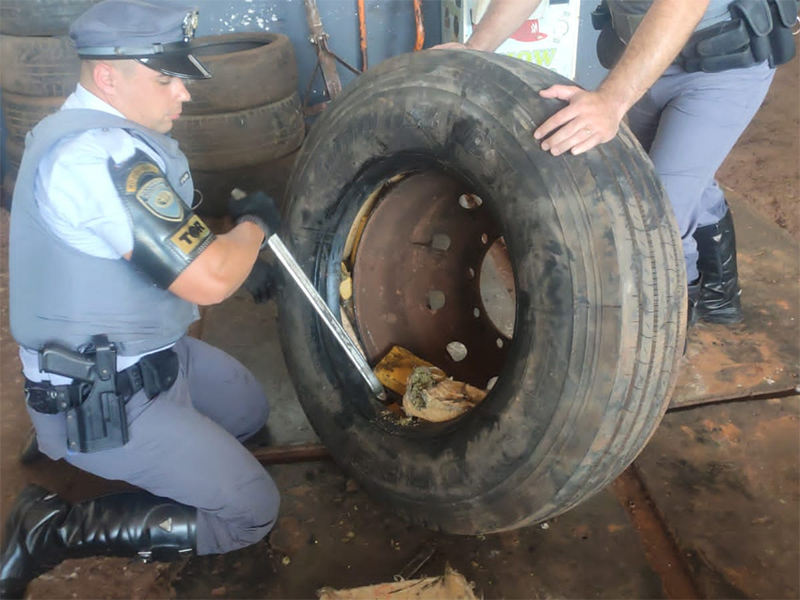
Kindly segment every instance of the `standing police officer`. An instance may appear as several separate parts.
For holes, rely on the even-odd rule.
[[[764,100],[774,74],[774,66],[789,61],[795,54],[791,28],[797,18],[798,0],[604,0],[593,16],[595,26],[602,29],[597,51],[603,65],[611,71],[595,92],[558,84],[540,92],[541,97],[565,100],[569,104],[542,124],[533,133],[543,149],[556,156],[568,152],[579,154],[614,138],[626,113],[631,130],[650,156],[671,201],[682,238],[689,289],[690,323],[696,318],[715,323],[735,323],[742,320],[733,223],[723,193],[714,179],[716,172]],[[537,7],[541,0],[493,0],[465,47],[493,52]],[[440,48],[464,47],[454,42]]]
[[[190,96],[184,81],[211,77],[189,50],[198,13],[154,0],[106,0],[93,6],[73,24],[70,33],[82,62],[80,83],[59,112],[43,120],[29,135],[15,188],[10,230],[10,314],[12,334],[20,346],[28,407],[42,453],[104,478],[126,481],[141,489],[71,504],[35,485],[24,489],[10,512],[2,556],[0,597],[22,597],[29,581],[66,558],[101,554],[163,559],[192,554],[224,553],[259,541],[274,527],[280,496],[271,478],[241,443],[264,425],[269,411],[263,391],[251,373],[228,355],[186,335],[188,325],[198,318],[197,306],[219,303],[239,288],[249,275],[274,219],[263,195],[239,203],[233,212],[238,224],[225,235],[215,236],[192,211],[193,186],[186,159],[168,133]]]

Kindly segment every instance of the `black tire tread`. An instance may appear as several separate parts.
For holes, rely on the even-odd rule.
[[[297,149],[303,141],[305,129],[299,98],[295,92],[281,100],[262,106],[235,112],[193,116],[183,116],[175,123],[173,133],[187,157],[192,168],[207,171],[217,171],[259,164],[282,157]]]
[[[619,299],[620,336],[618,353],[603,352],[599,315],[615,306],[590,306],[588,321],[576,310],[569,364],[578,395],[567,398],[555,411],[527,462],[510,469],[508,478],[489,489],[476,489],[471,499],[450,488],[437,500],[410,481],[400,480],[395,486],[376,481],[364,469],[376,470],[380,452],[402,456],[401,465],[427,460],[423,449],[372,433],[351,408],[353,390],[325,373],[318,343],[320,334],[307,310],[291,298],[281,305],[281,330],[289,373],[303,373],[294,379],[299,396],[313,426],[339,463],[372,492],[389,502],[409,520],[455,533],[475,533],[510,529],[552,518],[603,488],[631,463],[660,422],[675,383],[685,331],[685,282],[680,241],[670,209],[648,158],[625,127],[616,140],[583,155],[554,158],[542,152],[528,133],[560,106],[536,99],[538,90],[565,79],[503,56],[462,52],[394,58],[365,76],[339,98],[316,123],[304,145],[288,187],[288,224],[293,252],[317,282],[326,280],[318,249],[331,242],[323,220],[331,214],[342,177],[339,168],[356,174],[362,166],[346,164],[353,156],[389,154],[395,133],[374,107],[385,106],[388,114],[409,117],[427,94],[430,105],[440,97],[457,113],[471,114],[491,132],[502,126],[519,134],[503,155],[529,157],[528,169],[548,173],[547,187],[562,224],[563,234],[574,242],[572,266],[585,290],[597,297],[608,271],[619,270],[635,291]],[[409,144],[432,144],[433,152],[440,152],[447,115],[408,136]],[[593,234],[596,227],[608,227],[616,243],[616,257],[608,258],[593,249]],[[480,477],[492,468],[475,449],[468,465]],[[359,146],[337,162],[335,153]],[[436,472],[438,455],[433,453],[429,471]],[[596,394],[607,387],[613,391],[609,397]],[[446,489],[434,480],[430,489]],[[582,202],[564,202],[571,197],[583,198]],[[403,98],[409,98],[403,115]],[[600,216],[609,222],[592,222]]]
[[[0,5],[0,33],[19,36],[53,36],[66,35],[72,22],[85,11],[101,0],[1,0]]]
[[[0,71],[0,86],[4,92],[12,92],[29,96],[67,96],[75,90],[80,74],[80,61],[69,37],[25,37],[2,35],[0,39],[0,55],[3,61],[3,67]]]
[[[33,97],[4,91],[2,95],[2,109],[9,139],[23,146],[26,134],[41,120],[50,114],[58,111],[63,104],[66,98],[62,97]]]

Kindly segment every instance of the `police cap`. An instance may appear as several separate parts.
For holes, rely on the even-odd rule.
[[[90,8],[74,21],[70,29],[70,36],[80,57],[84,59],[133,59],[153,69],[169,75],[187,79],[206,79],[212,76],[191,52],[191,43],[197,23],[198,14],[196,10],[157,0],[103,0]]]

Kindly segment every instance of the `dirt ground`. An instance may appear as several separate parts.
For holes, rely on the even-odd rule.
[[[447,561],[467,575],[486,598],[615,597],[797,597],[800,590],[796,572],[798,485],[797,445],[800,405],[795,397],[752,404],[734,403],[669,414],[640,461],[647,487],[662,494],[666,511],[654,511],[621,482],[549,524],[481,539],[438,535],[409,527],[375,504],[329,461],[269,468],[285,495],[281,520],[271,541],[228,556],[199,558],[173,565],[143,565],[134,561],[108,558],[66,562],[29,586],[30,598],[310,598],[322,584],[340,587],[390,580],[432,545],[434,556],[420,573],[441,574]],[[800,59],[780,68],[766,102],[719,172],[720,183],[800,241]],[[0,500],[2,516],[25,483],[49,484],[70,500],[121,487],[80,473],[61,462],[21,469],[16,457],[29,425],[16,396],[22,384],[14,347],[8,332],[7,277],[4,268],[0,274],[0,370]],[[684,574],[676,573],[675,561],[653,559],[654,546],[639,544],[649,527],[666,540],[671,552],[686,564]],[[752,455],[778,472],[773,476],[767,469],[739,464]],[[692,442],[691,450],[681,457],[673,450]],[[0,232],[7,233],[8,215],[1,214]],[[737,549],[752,553],[740,560],[731,558]],[[8,252],[3,239],[0,259],[5,266]],[[743,539],[759,540],[749,550]],[[657,524],[666,517],[669,526]]]
[[[778,68],[769,93],[763,105],[718,172],[718,179],[723,187],[730,190],[745,200],[760,213],[790,233],[796,240],[800,240],[800,87],[798,80],[800,73],[800,61],[796,59]]]

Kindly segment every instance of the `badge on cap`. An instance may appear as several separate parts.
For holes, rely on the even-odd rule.
[[[183,25],[184,41],[190,41],[194,36],[196,30],[198,26],[198,21],[199,15],[197,9],[189,12],[186,16],[183,21]]]

